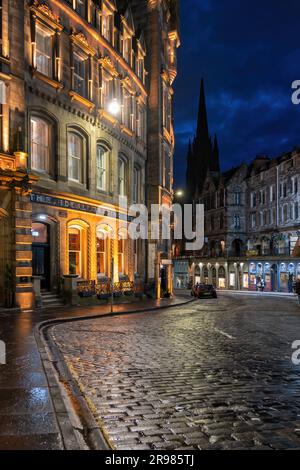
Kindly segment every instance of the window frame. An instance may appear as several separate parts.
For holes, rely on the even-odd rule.
[[[86,150],[86,144],[87,144],[85,136],[79,132],[72,128],[67,130],[67,145],[68,167],[68,181],[74,183],[83,185],[85,182],[85,173],[84,169]],[[75,155],[72,155],[70,151],[70,140],[69,140],[71,136],[75,137],[80,140],[81,144],[81,155],[79,158]],[[80,178],[76,179],[70,176],[71,174],[70,167],[71,169],[71,159],[79,162],[78,173]]]
[[[54,126],[52,122],[48,119],[43,117],[36,113],[32,113],[29,118],[30,132],[30,146],[31,166],[32,170],[39,173],[53,176],[54,169],[53,166],[54,159],[50,157],[53,157],[54,141]],[[33,161],[33,121],[39,121],[43,123],[47,126],[47,135],[48,145],[43,146],[47,151],[47,163],[45,164],[45,168],[41,168],[37,166],[34,166]],[[41,145],[40,144],[36,142],[37,145]]]

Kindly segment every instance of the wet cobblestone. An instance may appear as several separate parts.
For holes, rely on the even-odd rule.
[[[294,299],[271,298],[255,296],[238,298],[224,294],[218,301],[206,301],[165,311],[100,319],[56,326],[52,331],[53,336],[95,408],[95,417],[101,420],[110,438],[111,445],[117,449],[233,449],[289,449],[300,448],[300,367],[293,366],[291,360],[292,342],[300,338],[300,310]]]

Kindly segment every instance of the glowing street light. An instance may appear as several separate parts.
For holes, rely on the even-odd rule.
[[[185,193],[181,190],[179,190],[175,193],[177,197],[182,197],[184,194]]]
[[[116,98],[109,103],[108,109],[109,113],[115,116],[119,114],[121,109],[120,105]]]

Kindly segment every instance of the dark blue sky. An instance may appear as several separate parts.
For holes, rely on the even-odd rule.
[[[300,106],[293,105],[291,101],[291,83],[295,80],[300,80],[300,0],[181,0],[181,28],[182,44],[179,52],[178,75],[175,87],[175,130],[177,138],[175,160],[175,186],[179,187],[185,183],[186,154],[188,139],[194,135],[195,130],[201,77],[205,79],[206,96],[210,131],[212,135],[216,132],[219,140],[221,163],[224,170],[243,162],[252,160],[257,154],[266,154],[275,156],[300,144]]]

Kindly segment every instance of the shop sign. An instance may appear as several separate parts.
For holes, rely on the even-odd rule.
[[[78,211],[111,218],[116,219],[127,221],[131,221],[135,219],[125,214],[119,213],[113,210],[110,210],[100,206],[95,206],[84,203],[73,201],[67,199],[63,199],[47,195],[32,193],[30,197],[32,203],[44,204],[53,207],[57,207],[61,209],[66,209]]]

